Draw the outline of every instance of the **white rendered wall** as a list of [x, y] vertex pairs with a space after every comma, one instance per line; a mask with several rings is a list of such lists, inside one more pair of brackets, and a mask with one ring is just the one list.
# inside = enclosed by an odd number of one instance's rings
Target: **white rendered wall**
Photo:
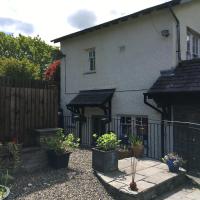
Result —
[[180, 30], [181, 42], [181, 46], [182, 60], [186, 60], [187, 45], [186, 40], [187, 42], [187, 27], [188, 27], [194, 30], [199, 33], [200, 33], [200, 1], [198, 0], [193, 0], [192, 2], [186, 3], [182, 5], [175, 7], [174, 10], [175, 13], [180, 22]]
[[[174, 40], [175, 26], [174, 20], [168, 10], [165, 10], [139, 17], [122, 23], [93, 32], [85, 34], [75, 38], [66, 40], [61, 43], [61, 49], [64, 54], [66, 54], [66, 67], [63, 59], [61, 70], [61, 104], [65, 111], [66, 109], [66, 104], [81, 90], [117, 88], [112, 100], [112, 115], [124, 114], [139, 115], [147, 115], [151, 119], [160, 119], [160, 114], [159, 114], [151, 108], [144, 104], [143, 97], [143, 93], [148, 90], [160, 75], [160, 70], [167, 69], [174, 67], [176, 56]], [[96, 47], [96, 74], [84, 74], [89, 69], [88, 58], [86, 48]], [[167, 28], [170, 32], [170, 36], [166, 38], [161, 35], [161, 30], [163, 30]], [[89, 109], [88, 115], [96, 114], [100, 114], [100, 111], [94, 111], [94, 109]], [[125, 46], [125, 51], [121, 52], [120, 53], [119, 46]], [[66, 85], [65, 82], [65, 75], [66, 77]]]

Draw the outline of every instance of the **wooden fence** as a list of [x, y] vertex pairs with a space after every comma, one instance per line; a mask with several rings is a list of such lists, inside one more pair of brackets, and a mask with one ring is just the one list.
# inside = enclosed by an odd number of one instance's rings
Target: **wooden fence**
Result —
[[41, 128], [50, 128], [57, 127], [58, 96], [58, 90], [56, 86], [53, 82], [37, 80], [15, 80], [3, 77], [0, 77], [0, 141], [5, 140], [18, 140], [18, 142], [22, 142], [25, 146], [31, 145], [33, 139], [31, 136], [34, 129]]

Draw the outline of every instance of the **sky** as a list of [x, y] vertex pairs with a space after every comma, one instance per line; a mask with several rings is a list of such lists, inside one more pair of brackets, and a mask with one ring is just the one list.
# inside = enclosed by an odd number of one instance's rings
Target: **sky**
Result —
[[155, 5], [163, 3], [170, 0], [0, 0], [0, 30], [9, 34], [11, 33], [17, 36], [19, 33], [23, 35], [31, 36], [33, 37], [38, 35], [44, 40], [48, 43], [54, 45], [50, 41], [56, 38], [81, 30], [85, 28], [93, 26], [116, 18], [124, 16]]

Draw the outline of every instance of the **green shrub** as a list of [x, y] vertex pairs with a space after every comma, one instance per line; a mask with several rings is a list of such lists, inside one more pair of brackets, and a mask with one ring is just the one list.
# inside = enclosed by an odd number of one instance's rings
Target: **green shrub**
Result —
[[71, 152], [72, 151], [79, 146], [79, 142], [80, 140], [79, 138], [75, 138], [73, 134], [69, 134], [65, 136], [63, 130], [64, 129], [59, 129], [54, 137], [52, 137], [44, 138], [44, 139], [43, 143], [46, 144], [48, 149], [53, 150], [57, 153], [60, 154], [67, 152]]
[[120, 142], [120, 140], [118, 140], [116, 134], [115, 134], [111, 132], [109, 133], [107, 133], [99, 137], [96, 142], [97, 145], [96, 145], [98, 149], [105, 151], [115, 150], [119, 144]]

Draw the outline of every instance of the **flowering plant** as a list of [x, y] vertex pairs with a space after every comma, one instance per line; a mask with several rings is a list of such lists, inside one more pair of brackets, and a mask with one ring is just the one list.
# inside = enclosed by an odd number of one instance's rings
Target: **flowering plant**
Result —
[[52, 80], [57, 81], [55, 80], [60, 78], [56, 76], [59, 76], [59, 67], [61, 63], [61, 62], [60, 60], [56, 60], [48, 66], [44, 73], [45, 79], [48, 80]]
[[167, 164], [169, 167], [170, 170], [171, 168], [173, 172], [173, 169], [177, 169], [178, 170], [185, 162], [182, 157], [181, 157], [176, 153], [172, 152], [174, 153], [170, 153], [164, 156], [166, 157], [162, 158], [163, 162]]

